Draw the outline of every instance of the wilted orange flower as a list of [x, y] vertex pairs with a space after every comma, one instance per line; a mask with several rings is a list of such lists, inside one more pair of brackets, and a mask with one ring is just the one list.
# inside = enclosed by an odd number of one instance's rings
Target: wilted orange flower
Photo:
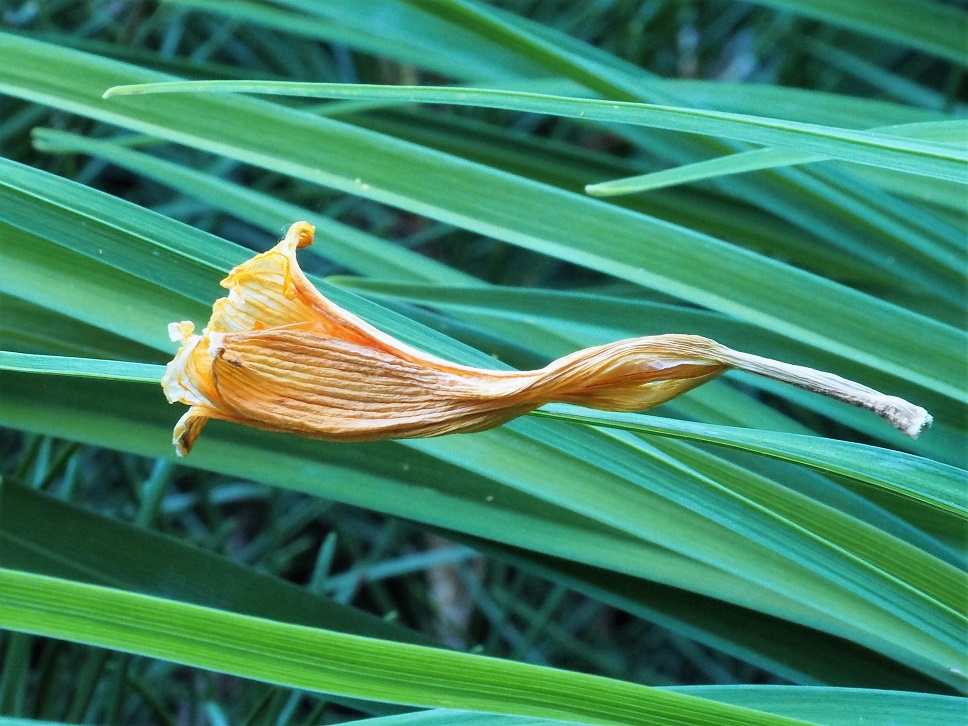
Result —
[[635, 411], [655, 406], [735, 368], [757, 373], [873, 410], [909, 435], [916, 436], [931, 419], [924, 409], [833, 375], [734, 351], [706, 338], [690, 335], [663, 335], [630, 339], [578, 351], [535, 371], [486, 370], [456, 364], [419, 351], [382, 332], [326, 299], [309, 281], [296, 263], [296, 250], [312, 244], [314, 227], [299, 221], [274, 248], [236, 267], [221, 284], [231, 292], [214, 303], [212, 318], [200, 336], [189, 321], [169, 325], [170, 338], [182, 344], [161, 382], [169, 401], [191, 405], [174, 428], [174, 444], [179, 455], [187, 455], [207, 420], [214, 417], [262, 429], [337, 441], [422, 437], [481, 431], [499, 425], [549, 402], [567, 402], [604, 410]]

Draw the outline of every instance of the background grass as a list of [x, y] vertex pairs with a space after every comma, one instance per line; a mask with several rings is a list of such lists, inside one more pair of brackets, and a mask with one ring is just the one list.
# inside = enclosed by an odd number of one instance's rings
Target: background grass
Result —
[[[431, 722], [744, 723], [962, 723], [965, 712], [965, 380], [966, 160], [964, 4], [933, 2], [497, 2], [370, 0], [355, 2], [49, 2], [4, 5], [0, 54], [0, 417], [0, 686], [0, 722], [13, 717], [75, 723], [328, 723], [370, 718], [375, 726]], [[532, 367], [582, 346], [664, 331], [705, 334], [733, 347], [833, 371], [927, 406], [936, 426], [912, 443], [874, 417], [799, 391], [732, 374], [644, 416], [611, 417], [563, 408], [477, 436], [340, 446], [212, 424], [189, 459], [174, 461], [169, 430], [179, 414], [160, 396], [160, 367], [173, 353], [164, 324], [187, 318], [203, 324], [225, 270], [270, 245], [298, 218], [317, 225], [317, 243], [301, 261], [332, 299], [409, 342], [462, 363]], [[101, 99], [108, 87], [173, 79], [323, 82], [302, 96], [235, 97], [206, 91]], [[378, 89], [371, 87], [465, 85], [489, 92]]]

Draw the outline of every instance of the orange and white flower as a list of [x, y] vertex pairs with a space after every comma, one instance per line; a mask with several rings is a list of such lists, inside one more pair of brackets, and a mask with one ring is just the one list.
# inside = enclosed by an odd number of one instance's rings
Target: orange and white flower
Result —
[[737, 352], [708, 339], [690, 335], [664, 335], [629, 339], [578, 351], [536, 371], [504, 371], [473, 368], [446, 361], [413, 348], [384, 333], [328, 300], [314, 287], [297, 265], [296, 250], [312, 243], [314, 227], [298, 221], [274, 248], [236, 267], [221, 283], [230, 293], [214, 303], [212, 317], [200, 336], [189, 321], [169, 325], [170, 338], [182, 344], [161, 382], [169, 401], [191, 405], [174, 428], [174, 444], [179, 455], [187, 455], [208, 419], [221, 419], [262, 429], [337, 441], [357, 441], [476, 432], [502, 424], [549, 402], [566, 402], [607, 410], [636, 411], [655, 406], [716, 377], [731, 368], [742, 369], [825, 394], [878, 413], [907, 434], [915, 437], [932, 420], [924, 409], [831, 374]]

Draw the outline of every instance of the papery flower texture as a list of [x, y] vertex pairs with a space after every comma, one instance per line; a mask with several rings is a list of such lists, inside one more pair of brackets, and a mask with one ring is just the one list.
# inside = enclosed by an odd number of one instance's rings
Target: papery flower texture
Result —
[[419, 351], [384, 333], [328, 300], [311, 284], [298, 265], [295, 251], [312, 243], [314, 227], [299, 221], [273, 249], [237, 266], [221, 283], [230, 293], [214, 303], [212, 317], [200, 336], [188, 321], [169, 324], [170, 337], [182, 344], [161, 382], [169, 401], [191, 405], [175, 426], [173, 442], [179, 455], [187, 455], [208, 419], [221, 419], [261, 429], [335, 441], [359, 441], [476, 432], [503, 424], [546, 403], [562, 402], [615, 411], [637, 411], [661, 404], [735, 367], [812, 390], [878, 413], [908, 435], [915, 436], [932, 421], [925, 409], [831, 374], [739, 352], [700, 336], [671, 334], [629, 339], [578, 351], [535, 371], [507, 371], [480, 369], [456, 364]]

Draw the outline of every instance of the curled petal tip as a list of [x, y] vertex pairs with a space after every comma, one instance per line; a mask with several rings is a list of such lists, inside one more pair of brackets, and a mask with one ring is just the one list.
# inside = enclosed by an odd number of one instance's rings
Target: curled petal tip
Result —
[[192, 406], [178, 421], [173, 432], [173, 443], [178, 457], [183, 457], [190, 453], [202, 429], [208, 421], [208, 417], [200, 413], [196, 406]]
[[179, 322], [173, 322], [168, 325], [168, 333], [169, 337], [172, 342], [178, 342], [183, 344], [193, 335], [195, 328], [194, 324], [190, 321], [183, 321]]
[[286, 239], [295, 240], [297, 250], [309, 246], [313, 243], [315, 229], [314, 226], [302, 220], [291, 225], [286, 235]]

